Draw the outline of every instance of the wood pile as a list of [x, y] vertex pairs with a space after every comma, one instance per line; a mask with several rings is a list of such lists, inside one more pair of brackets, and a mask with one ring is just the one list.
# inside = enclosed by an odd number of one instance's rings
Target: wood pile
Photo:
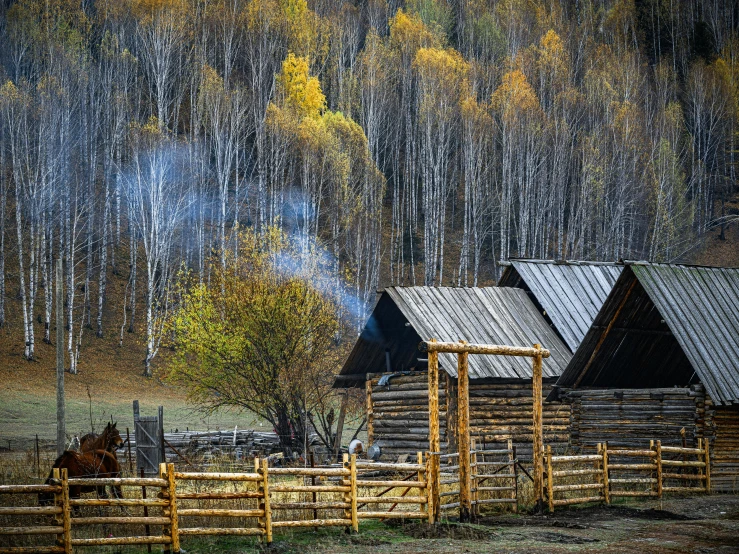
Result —
[[[233, 453], [236, 449], [240, 449], [245, 457], [252, 457], [257, 454], [270, 454], [280, 451], [278, 435], [274, 432], [263, 432], [244, 429], [235, 430], [189, 431], [177, 431], [164, 434], [167, 455], [177, 455], [174, 449], [185, 455], [200, 455], [207, 454], [211, 455]], [[131, 448], [135, 451], [136, 443], [135, 432], [130, 433]], [[317, 435], [310, 435], [309, 444], [318, 444]]]

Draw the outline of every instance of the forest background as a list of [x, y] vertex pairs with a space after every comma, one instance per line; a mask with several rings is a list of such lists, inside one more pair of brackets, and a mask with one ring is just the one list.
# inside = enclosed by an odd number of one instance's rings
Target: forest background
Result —
[[494, 283], [508, 257], [608, 260], [690, 261], [711, 232], [721, 239], [735, 231], [739, 126], [739, 4], [720, 0], [313, 0], [3, 0], [0, 13], [0, 326], [5, 326], [2, 353], [21, 368], [20, 359], [37, 361], [51, 339], [54, 262], [64, 259], [66, 358], [71, 372], [102, 344], [136, 353], [105, 357], [149, 375], [159, 354], [164, 323], [177, 301], [177, 277], [183, 269], [208, 284], [213, 268], [238, 255], [240, 230], [248, 228], [258, 235], [280, 227], [304, 255], [280, 262], [288, 273], [308, 261], [320, 268], [347, 324], [336, 342], [346, 344], [365, 320], [378, 287], [390, 285], [469, 286]]

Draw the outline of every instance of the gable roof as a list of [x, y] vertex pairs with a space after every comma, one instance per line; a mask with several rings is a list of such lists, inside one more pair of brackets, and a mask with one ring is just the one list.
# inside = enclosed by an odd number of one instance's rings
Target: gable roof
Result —
[[[572, 355], [550, 327], [523, 290], [510, 288], [388, 287], [381, 295], [365, 327], [339, 375], [359, 374], [363, 380], [365, 373], [385, 371], [385, 349], [389, 350], [393, 371], [412, 367], [419, 354], [418, 342], [434, 338], [443, 341], [457, 341], [463, 339], [473, 343], [529, 346], [538, 343], [551, 351], [551, 357], [544, 362], [543, 377], [557, 377], [564, 369]], [[471, 379], [492, 378], [531, 379], [531, 361], [525, 358], [475, 355], [469, 357], [469, 373]], [[442, 353], [439, 357], [441, 368], [452, 376], [456, 376], [457, 364], [456, 355]]]
[[[573, 358], [557, 384], [563, 388], [581, 385], [609, 386], [631, 374], [635, 382], [658, 382], [667, 385], [687, 385], [697, 375], [714, 401], [724, 404], [739, 403], [739, 269], [699, 267], [638, 262], [630, 264], [619, 279]], [[633, 358], [632, 352], [639, 352], [639, 359]]]
[[576, 351], [610, 292], [623, 269], [623, 265], [603, 262], [563, 262], [548, 260], [535, 260], [513, 259], [502, 275], [498, 286], [505, 287], [520, 287], [531, 292], [571, 351]]

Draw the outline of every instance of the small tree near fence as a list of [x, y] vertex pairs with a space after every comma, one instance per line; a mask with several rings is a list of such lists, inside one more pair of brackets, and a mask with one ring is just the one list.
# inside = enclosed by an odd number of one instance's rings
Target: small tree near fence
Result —
[[[305, 445], [311, 420], [325, 422], [335, 402], [326, 402], [332, 395], [332, 377], [340, 356], [338, 340], [341, 323], [339, 316], [340, 293], [323, 281], [319, 258], [275, 229], [263, 234], [241, 233], [237, 254], [215, 257], [209, 282], [198, 282], [188, 275], [182, 276], [179, 307], [169, 322], [169, 336], [174, 353], [165, 375], [166, 380], [185, 386], [192, 401], [208, 412], [225, 407], [245, 409], [263, 418], [273, 426], [286, 453]], [[332, 431], [320, 423], [317, 430], [326, 446], [330, 446]]]

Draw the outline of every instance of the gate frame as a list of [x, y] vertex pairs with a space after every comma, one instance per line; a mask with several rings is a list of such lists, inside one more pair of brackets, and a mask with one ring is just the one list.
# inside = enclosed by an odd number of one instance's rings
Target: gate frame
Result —
[[458, 414], [457, 437], [457, 447], [459, 454], [460, 507], [459, 518], [460, 522], [469, 522], [472, 512], [469, 416], [469, 386], [468, 355], [473, 354], [527, 357], [533, 358], [532, 387], [534, 490], [535, 510], [539, 512], [543, 511], [543, 471], [542, 370], [543, 358], [550, 358], [550, 351], [537, 344], [530, 347], [499, 345], [471, 344], [464, 340], [456, 342], [438, 342], [435, 338], [419, 343], [419, 351], [428, 353], [429, 434], [429, 448], [430, 470], [429, 480], [431, 505], [429, 511], [429, 523], [438, 523], [440, 514], [440, 486], [439, 482], [440, 460], [439, 402], [438, 397], [439, 374], [438, 353], [457, 353], [458, 369], [457, 404]]

